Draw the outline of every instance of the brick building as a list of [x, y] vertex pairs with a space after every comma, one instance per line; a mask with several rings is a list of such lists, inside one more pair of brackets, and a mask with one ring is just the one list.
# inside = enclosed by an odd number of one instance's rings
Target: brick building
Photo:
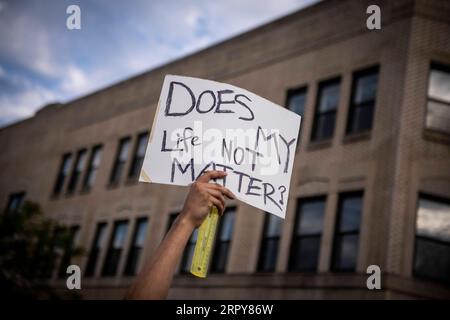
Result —
[[[46, 214], [71, 227], [76, 244], [85, 247], [89, 253], [72, 261], [83, 269], [82, 294], [84, 298], [121, 298], [145, 260], [157, 247], [175, 214], [181, 209], [186, 192], [185, 188], [136, 183], [164, 74], [188, 75], [235, 84], [303, 115], [301, 135], [292, 178], [286, 220], [282, 222], [242, 203], [230, 202], [229, 211], [221, 223], [210, 275], [206, 280], [199, 280], [183, 272], [188, 265], [195, 239], [188, 244], [170, 293], [170, 298], [287, 299], [336, 299], [450, 298], [450, 2], [443, 0], [430, 1], [420, 0], [376, 1], [381, 9], [381, 30], [368, 30], [366, 9], [373, 1], [328, 0], [317, 4], [191, 55], [68, 103], [49, 105], [38, 111], [35, 116], [0, 129], [1, 155], [0, 204], [12, 211], [26, 199], [39, 202]], [[366, 268], [373, 264], [380, 266], [382, 273], [382, 290], [368, 290]], [[51, 284], [64, 289], [65, 282], [55, 269]]]

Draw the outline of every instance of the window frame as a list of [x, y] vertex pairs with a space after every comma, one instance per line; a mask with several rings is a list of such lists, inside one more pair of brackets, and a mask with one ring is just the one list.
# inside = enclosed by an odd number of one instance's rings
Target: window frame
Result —
[[69, 195], [73, 194], [77, 192], [77, 188], [80, 181], [83, 177], [83, 172], [85, 172], [86, 168], [86, 162], [82, 164], [82, 168], [78, 172], [78, 166], [81, 158], [84, 157], [83, 161], [86, 161], [87, 155], [88, 153], [87, 148], [80, 148], [76, 153], [75, 161], [74, 161], [68, 182], [66, 190], [66, 194]]
[[[97, 243], [101, 237], [103, 238], [103, 242], [107, 242], [105, 240], [107, 236], [108, 228], [108, 223], [104, 221], [99, 221], [101, 222], [97, 222], [95, 230], [94, 237], [91, 244], [85, 267], [85, 271], [84, 273], [85, 277], [92, 277], [96, 276], [96, 272], [102, 252], [105, 248], [105, 243], [101, 243], [99, 247], [97, 247]], [[100, 231], [103, 232], [103, 235], [100, 234]], [[94, 248], [96, 251], [94, 255], [94, 251], [93, 253]], [[93, 262], [90, 261], [94, 258]]]
[[[220, 240], [220, 236], [222, 232], [224, 225], [223, 221], [224, 217], [221, 217], [219, 221], [219, 225], [216, 232], [214, 244], [214, 248], [212, 253], [212, 257], [210, 267], [210, 272], [217, 274], [225, 274], [227, 270], [227, 265], [231, 247], [232, 239], [233, 241], [235, 222], [236, 224], [237, 207], [233, 206], [226, 209], [223, 215], [230, 214], [230, 210], [234, 216], [232, 223], [232, 230], [231, 234], [230, 239], [226, 240]], [[227, 249], [227, 255], [225, 265], [223, 266], [223, 270], [218, 268], [216, 264], [218, 248], [224, 245], [224, 244], [228, 246]]]
[[67, 268], [71, 263], [73, 256], [73, 252], [77, 247], [77, 242], [79, 235], [81, 231], [81, 226], [79, 225], [73, 225], [67, 228], [70, 238], [70, 242], [65, 249], [63, 253], [59, 262], [58, 270], [57, 275], [58, 278], [63, 278], [67, 275], [66, 272]]
[[[67, 152], [62, 155], [62, 158], [60, 158], [60, 164], [57, 172], [56, 179], [54, 183], [51, 195], [52, 197], [56, 197], [60, 195], [63, 191], [66, 184], [67, 179], [70, 175], [71, 169], [72, 168], [73, 154], [72, 152]], [[69, 162], [68, 166], [69, 168], [67, 174], [65, 174], [62, 178], [62, 173], [66, 162], [66, 158], [67, 158]], [[60, 179], [62, 180], [60, 183]]]
[[[4, 211], [7, 213], [11, 213], [13, 214], [18, 212], [22, 207], [25, 201], [26, 196], [26, 192], [24, 191], [19, 191], [17, 192], [13, 192], [8, 195], [8, 199], [7, 204]], [[12, 210], [10, 208], [14, 198], [16, 198], [17, 197], [21, 198], [20, 199], [19, 203], [16, 209]]]
[[[332, 141], [335, 134], [336, 129], [337, 115], [341, 98], [341, 88], [342, 78], [340, 75], [331, 78], [320, 81], [317, 85], [316, 100], [315, 99], [314, 112], [313, 123], [311, 127], [310, 138], [310, 143], [320, 143]], [[326, 112], [320, 112], [320, 104], [322, 95], [322, 91], [324, 87], [333, 85], [338, 83], [339, 87], [339, 94], [337, 104], [334, 110], [324, 111]], [[334, 118], [332, 134], [328, 137], [324, 138], [317, 138], [317, 129], [319, 117], [328, 116], [330, 114], [334, 114]]]
[[[91, 175], [95, 172], [95, 175], [98, 171], [100, 166], [102, 155], [103, 150], [103, 146], [102, 144], [98, 144], [93, 147], [92, 147], [87, 165], [83, 179], [82, 186], [82, 191], [87, 192], [91, 190], [92, 189], [96, 179], [96, 176], [92, 184], [92, 186], [88, 185], [88, 182]], [[100, 158], [99, 163], [97, 167], [94, 166], [94, 162], [96, 154], [96, 152], [99, 152], [100, 156], [99, 155]]]
[[[279, 235], [273, 236], [267, 236], [268, 229], [269, 227], [270, 219], [277, 216], [270, 213], [265, 212], [264, 222], [260, 242], [257, 265], [257, 273], [271, 273], [276, 272], [276, 267], [279, 255], [279, 250], [280, 242], [283, 231], [283, 226], [281, 226]], [[264, 268], [264, 260], [266, 256], [267, 250], [267, 242], [275, 240], [277, 242], [276, 247], [277, 247], [277, 251], [275, 259], [275, 263], [273, 269]], [[278, 218], [281, 219], [283, 218]]]
[[[304, 85], [296, 88], [291, 88], [286, 91], [285, 105], [286, 109], [287, 109], [297, 114], [298, 114], [298, 113], [290, 109], [289, 105], [291, 98], [299, 94], [304, 94], [305, 98], [304, 106], [303, 115], [299, 114], [301, 118], [302, 123], [304, 123], [304, 119], [306, 114], [307, 107], [308, 89], [308, 85]], [[299, 144], [302, 136], [301, 133], [303, 130], [303, 126], [305, 125], [301, 125], [297, 139], [297, 145]]]
[[[121, 219], [114, 221], [108, 243], [106, 254], [104, 258], [101, 274], [102, 277], [113, 277], [117, 276], [121, 263], [123, 255], [122, 255], [126, 247], [127, 235], [128, 237], [129, 219]], [[114, 243], [116, 236], [118, 230], [120, 225], [125, 225], [125, 232], [124, 241], [120, 249], [113, 248]], [[112, 259], [114, 253], [118, 255], [117, 259], [117, 263], [111, 267]], [[120, 252], [116, 253], [117, 249]]]
[[[292, 230], [292, 235], [289, 250], [289, 255], [287, 267], [289, 273], [290, 272], [315, 273], [318, 272], [321, 248], [322, 239], [324, 231], [325, 223], [326, 208], [328, 197], [326, 194], [320, 194], [312, 196], [305, 197], [301, 197], [297, 199], [296, 209], [293, 229]], [[297, 235], [297, 227], [302, 218], [303, 211], [299, 210], [304, 203], [312, 202], [316, 201], [322, 201], [323, 203], [322, 232], [318, 233], [311, 233], [303, 235]], [[310, 238], [316, 238], [319, 237], [319, 248], [317, 264], [315, 268], [295, 268], [295, 256], [296, 248], [299, 242], [298, 240]]]
[[[373, 129], [375, 114], [376, 106], [378, 99], [379, 87], [379, 83], [380, 67], [378, 64], [362, 69], [353, 72], [352, 77], [351, 91], [349, 105], [347, 113], [345, 135], [349, 136], [367, 133]], [[371, 75], [375, 73], [377, 77], [376, 90], [373, 100], [368, 101], [361, 104], [356, 104], [354, 100], [355, 98], [357, 87], [357, 81], [362, 78]], [[370, 128], [362, 130], [358, 130], [351, 127], [353, 123], [354, 116], [357, 109], [367, 108], [369, 105], [372, 109], [372, 114]]]
[[[132, 142], [131, 136], [126, 136], [119, 139], [117, 147], [113, 165], [110, 175], [109, 180], [109, 186], [116, 186], [120, 184], [121, 182], [122, 176], [126, 170], [126, 165], [129, 160], [130, 154], [130, 146]], [[127, 153], [125, 161], [121, 161], [120, 158], [121, 151], [126, 142], [127, 143], [129, 144]], [[119, 165], [123, 165], [123, 167], [120, 172], [121, 173], [116, 173], [119, 167]]]
[[[330, 270], [333, 272], [345, 273], [349, 273], [356, 272], [358, 266], [358, 262], [360, 247], [360, 239], [361, 229], [363, 221], [364, 207], [364, 190], [357, 190], [353, 191], [340, 192], [338, 195], [338, 199], [336, 215], [334, 226], [333, 236], [333, 240], [331, 256], [330, 263]], [[340, 231], [339, 228], [342, 216], [342, 208], [343, 200], [346, 198], [358, 197], [358, 195], [361, 199], [361, 205], [359, 226], [357, 231], [353, 230], [347, 231]], [[355, 265], [350, 268], [340, 268], [336, 267], [335, 263], [337, 255], [337, 250], [338, 238], [340, 239], [346, 236], [353, 236], [358, 235], [358, 241], [356, 250], [356, 254]]]
[[[448, 285], [450, 285], [450, 282], [448, 283], [441, 279], [437, 277], [433, 277], [422, 275], [418, 273], [415, 267], [415, 263], [417, 256], [417, 225], [418, 212], [420, 200], [423, 199], [430, 201], [439, 202], [450, 206], [450, 198], [447, 198], [440, 196], [433, 195], [429, 193], [419, 191], [417, 199], [416, 210], [415, 209], [414, 232], [413, 257], [411, 266], [412, 270], [412, 275], [414, 278], [434, 281], [446, 283]], [[426, 239], [430, 241], [441, 242], [443, 241], [427, 238]], [[448, 245], [450, 246], [450, 241]], [[421, 237], [424, 238], [426, 237]]]
[[[148, 130], [145, 131], [140, 133], [137, 136], [133, 150], [133, 153], [131, 163], [128, 170], [127, 179], [133, 181], [137, 181], [139, 177], [139, 169], [135, 169], [136, 165], [137, 167], [138, 162], [142, 161], [142, 164], [145, 158], [145, 155], [148, 143], [149, 135], [150, 134]], [[146, 139], [146, 144], [144, 153], [142, 157], [139, 157], [138, 154], [140, 140], [141, 138]], [[132, 171], [136, 170], [136, 172], [135, 173]]]
[[440, 104], [446, 105], [450, 110], [450, 102], [445, 101], [431, 97], [429, 95], [429, 89], [431, 78], [432, 69], [436, 69], [450, 74], [450, 63], [439, 62], [434, 60], [431, 60], [428, 65], [428, 74], [425, 97], [426, 97], [425, 102], [425, 110], [423, 120], [423, 128], [427, 131], [431, 133], [436, 133], [448, 137], [450, 136], [450, 132], [430, 127], [427, 126], [428, 105], [430, 101]]
[[[144, 239], [147, 239], [148, 234], [149, 222], [150, 219], [146, 216], [142, 216], [135, 219], [135, 223], [132, 237], [131, 241], [129, 245], [124, 268], [123, 273], [124, 276], [132, 276], [136, 275], [139, 265], [142, 252], [145, 246], [145, 240], [143, 246], [137, 246], [136, 243], [140, 225], [140, 223], [146, 223], [145, 230], [145, 234]], [[134, 265], [131, 263], [132, 255], [135, 254], [138, 249], [136, 261]]]

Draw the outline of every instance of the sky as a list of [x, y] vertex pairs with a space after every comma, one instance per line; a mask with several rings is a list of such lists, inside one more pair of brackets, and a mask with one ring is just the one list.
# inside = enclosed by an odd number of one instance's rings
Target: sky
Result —
[[[130, 0], [126, 1], [110, 0], [69, 1], [63, 0], [0, 0], [0, 127], [4, 126], [33, 115], [36, 110], [49, 103], [60, 102], [64, 103], [146, 71], [254, 28], [316, 2], [318, 0]], [[69, 16], [66, 12], [67, 7], [72, 4], [79, 5], [81, 12], [81, 30], [69, 30], [66, 26], [66, 21]]]

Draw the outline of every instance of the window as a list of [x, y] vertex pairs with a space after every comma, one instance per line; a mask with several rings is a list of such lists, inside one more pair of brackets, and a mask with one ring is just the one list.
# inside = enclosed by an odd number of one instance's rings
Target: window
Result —
[[128, 226], [128, 221], [115, 221], [113, 232], [110, 241], [105, 261], [103, 266], [102, 273], [103, 276], [113, 276], [117, 273], [117, 269], [119, 265], [121, 255], [124, 245], [126, 237]]
[[107, 223], [99, 223], [97, 226], [94, 238], [89, 255], [85, 275], [88, 276], [94, 276], [97, 264], [101, 251], [104, 246], [106, 235]]
[[71, 263], [72, 258], [74, 250], [75, 249], [78, 242], [78, 239], [80, 231], [80, 227], [78, 226], [73, 226], [69, 228], [68, 232], [68, 236], [69, 238], [66, 244], [67, 246], [64, 252], [59, 266], [58, 277], [61, 278], [65, 277], [67, 274], [66, 275], [67, 268]]
[[148, 132], [144, 132], [146, 133], [141, 133], [138, 137], [135, 149], [133, 158], [128, 177], [132, 179], [137, 179], [139, 175], [145, 155], [148, 139]]
[[78, 182], [79, 179], [85, 166], [86, 156], [86, 149], [85, 149], [78, 151], [75, 162], [69, 182], [67, 190], [68, 193], [73, 193], [76, 189]]
[[271, 272], [275, 271], [278, 254], [278, 250], [282, 229], [282, 225], [283, 219], [272, 214], [265, 213], [265, 219], [262, 240], [260, 250], [257, 270], [263, 272]]
[[58, 173], [53, 192], [54, 195], [58, 195], [61, 191], [64, 185], [65, 180], [69, 172], [71, 164], [72, 154], [68, 153], [64, 155], [63, 156]]
[[333, 136], [336, 118], [336, 112], [339, 104], [340, 88], [340, 78], [329, 80], [319, 84], [315, 113], [311, 138], [312, 141], [328, 140]]
[[303, 117], [305, 113], [306, 99], [306, 95], [307, 91], [306, 87], [303, 87], [303, 88], [291, 90], [288, 90], [287, 97], [287, 105], [288, 109], [296, 113], [302, 117]]
[[226, 264], [230, 247], [232, 236], [234, 224], [235, 214], [236, 208], [229, 208], [220, 219], [219, 226], [218, 230], [217, 230], [215, 246], [213, 254], [213, 258], [211, 264], [211, 271], [221, 273], [225, 272]]
[[91, 154], [86, 174], [84, 178], [83, 185], [83, 190], [90, 190], [92, 187], [95, 181], [98, 169], [100, 164], [102, 151], [102, 147], [103, 146], [99, 145], [93, 148]]
[[428, 90], [428, 96], [426, 118], [425, 124], [426, 128], [439, 131], [450, 134], [450, 66], [446, 66], [438, 64], [432, 63], [429, 77]]
[[21, 208], [23, 204], [24, 199], [26, 194], [25, 192], [16, 192], [18, 193], [13, 193], [9, 195], [9, 198], [6, 209], [6, 212], [13, 213], [14, 213], [18, 212]]
[[[305, 87], [298, 89], [294, 89], [288, 90], [287, 97], [287, 101], [286, 106], [287, 104], [288, 109], [298, 114], [302, 117], [302, 122], [305, 113], [306, 101], [306, 95], [307, 91], [306, 87]], [[299, 141], [301, 136], [300, 136], [303, 126], [301, 126], [300, 129], [299, 134], [299, 138], [297, 142]]]
[[128, 156], [130, 144], [130, 139], [131, 138], [127, 137], [120, 140], [118, 149], [115, 161], [111, 175], [110, 180], [110, 184], [115, 184], [119, 183], [122, 173], [124, 170]]
[[321, 238], [323, 230], [323, 224], [325, 209], [326, 197], [322, 196], [318, 197], [301, 199], [298, 201], [296, 217], [294, 228], [294, 234], [291, 245], [291, 250], [288, 268], [291, 271], [308, 271], [313, 272], [317, 270], [320, 250]]
[[125, 275], [135, 275], [138, 267], [140, 255], [145, 241], [147, 231], [148, 223], [148, 218], [141, 218], [136, 221], [136, 224], [132, 240], [128, 254], [127, 260], [124, 272]]
[[199, 228], [195, 229], [190, 238], [184, 250], [183, 256], [181, 262], [181, 272], [186, 273], [190, 272], [190, 270], [194, 253], [196, 243], [198, 235], [198, 229]]
[[333, 248], [332, 265], [332, 271], [354, 271], [356, 267], [358, 248], [360, 223], [361, 221], [363, 195], [361, 191], [354, 193], [344, 193], [339, 195], [338, 212]]
[[49, 279], [52, 277], [54, 271], [58, 256], [57, 248], [56, 246], [63, 241], [64, 232], [64, 228], [56, 225], [53, 229], [46, 233], [40, 233], [36, 239], [36, 243], [37, 245], [33, 254], [34, 258], [34, 263], [38, 264], [42, 264], [39, 269], [42, 271], [38, 273], [38, 278]]
[[414, 266], [414, 273], [416, 276], [438, 280], [445, 282], [450, 285], [450, 201], [427, 196], [421, 195], [418, 203], [416, 227], [415, 253]]
[[378, 67], [374, 67], [369, 69], [357, 72], [353, 74], [352, 89], [351, 99], [348, 116], [347, 127], [347, 134], [369, 131], [372, 127], [377, 92], [378, 76]]

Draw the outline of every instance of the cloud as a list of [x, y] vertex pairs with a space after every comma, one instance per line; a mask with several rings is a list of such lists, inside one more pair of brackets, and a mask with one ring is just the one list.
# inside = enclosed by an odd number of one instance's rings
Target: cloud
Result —
[[[0, 82], [0, 126], [31, 115], [43, 105], [57, 100], [65, 102], [193, 52], [260, 25], [318, 0], [238, 0], [216, 1], [202, 0], [130, 1], [106, 0], [90, 1], [48, 0], [45, 6], [38, 0], [20, 0], [4, 2], [0, 1]], [[81, 7], [81, 30], [66, 30], [66, 6], [76, 3]]]

